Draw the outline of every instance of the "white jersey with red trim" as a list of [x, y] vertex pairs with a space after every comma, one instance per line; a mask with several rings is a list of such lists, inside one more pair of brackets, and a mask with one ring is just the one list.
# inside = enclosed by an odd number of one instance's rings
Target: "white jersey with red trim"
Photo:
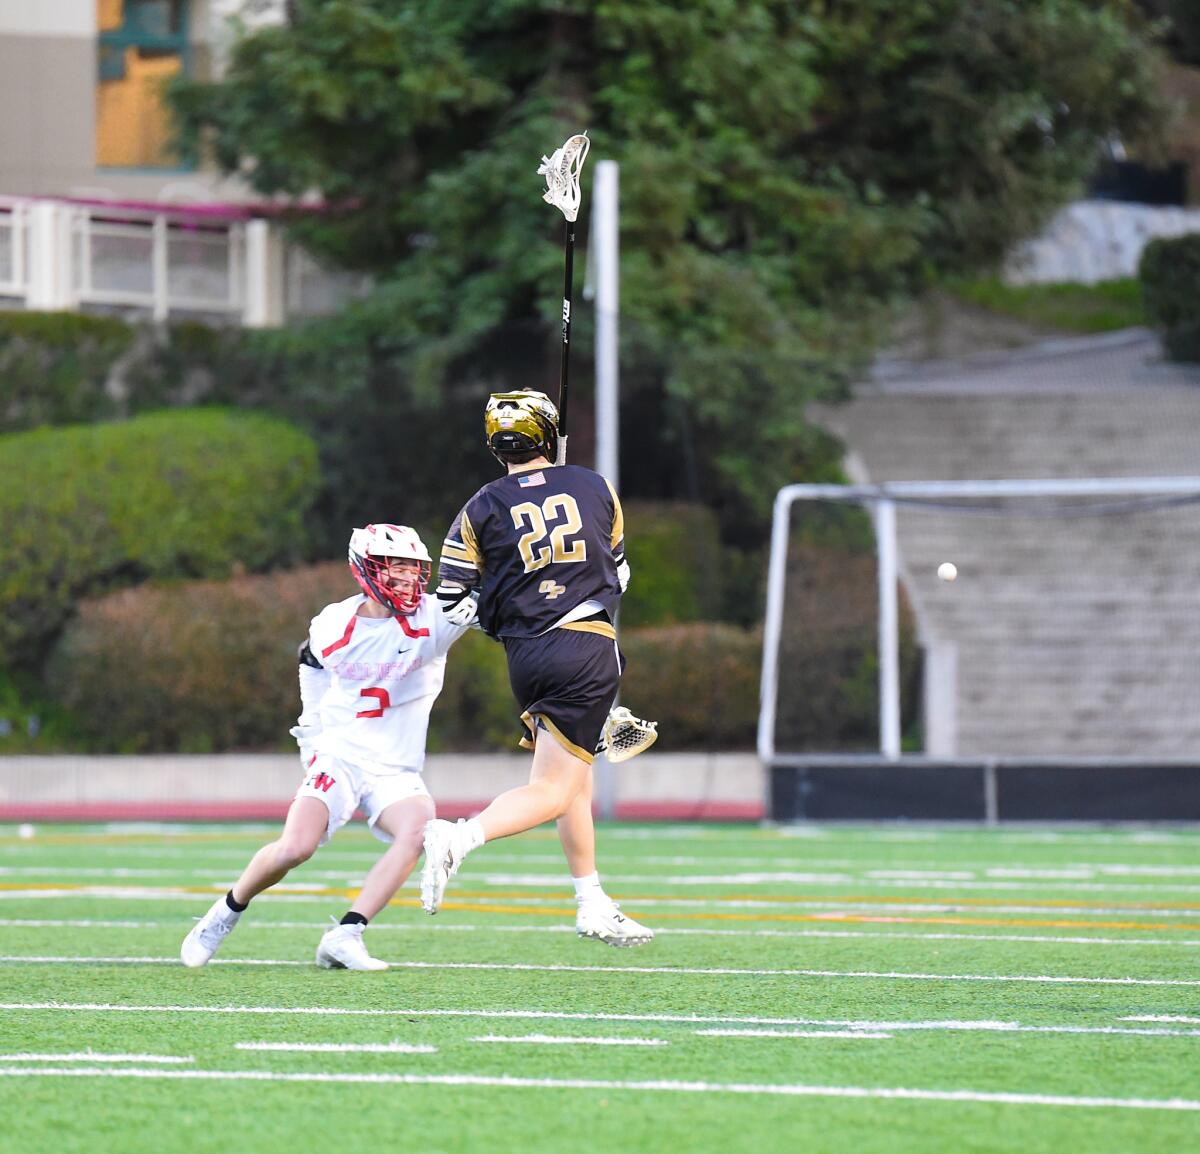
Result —
[[328, 606], [312, 619], [309, 635], [309, 649], [331, 677], [320, 701], [320, 731], [312, 741], [313, 748], [377, 773], [423, 768], [429, 714], [443, 684], [447, 649], [466, 629], [447, 622], [435, 598], [425, 593], [412, 616], [366, 617], [356, 611], [368, 599], [361, 594]]

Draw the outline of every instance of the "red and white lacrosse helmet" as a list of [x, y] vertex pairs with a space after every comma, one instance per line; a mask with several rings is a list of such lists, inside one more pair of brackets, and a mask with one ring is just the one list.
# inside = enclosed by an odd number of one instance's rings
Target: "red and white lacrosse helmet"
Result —
[[[397, 614], [410, 615], [416, 610], [430, 578], [431, 557], [416, 531], [410, 527], [392, 524], [371, 524], [353, 530], [349, 544], [349, 563], [356, 580], [366, 595]], [[418, 566], [414, 581], [395, 582], [389, 571], [389, 564], [396, 559], [411, 561]]]

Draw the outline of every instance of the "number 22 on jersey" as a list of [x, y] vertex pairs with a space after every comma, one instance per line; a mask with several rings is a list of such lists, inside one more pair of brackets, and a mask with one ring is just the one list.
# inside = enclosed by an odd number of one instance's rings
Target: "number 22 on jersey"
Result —
[[543, 503], [525, 502], [514, 506], [510, 509], [514, 525], [519, 530], [528, 527], [517, 542], [525, 573], [533, 572], [552, 563], [584, 562], [587, 558], [587, 541], [571, 538], [582, 530], [582, 521], [576, 500], [568, 494], [558, 494], [548, 497]]

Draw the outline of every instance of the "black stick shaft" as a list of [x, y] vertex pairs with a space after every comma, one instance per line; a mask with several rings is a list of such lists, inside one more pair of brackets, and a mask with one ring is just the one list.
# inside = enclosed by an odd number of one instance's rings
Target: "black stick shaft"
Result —
[[559, 418], [559, 434], [564, 438], [567, 434], [567, 419], [569, 352], [573, 272], [573, 259], [575, 240], [575, 222], [566, 221], [564, 238], [565, 258], [565, 275], [562, 317], [562, 340], [560, 374], [560, 385], [558, 402]]

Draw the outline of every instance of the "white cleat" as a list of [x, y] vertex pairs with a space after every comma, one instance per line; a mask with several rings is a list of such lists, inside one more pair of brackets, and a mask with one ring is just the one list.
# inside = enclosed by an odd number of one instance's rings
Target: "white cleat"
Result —
[[323, 935], [316, 952], [316, 961], [319, 966], [328, 969], [343, 969], [361, 971], [378, 971], [388, 969], [388, 963], [372, 957], [368, 952], [363, 941], [363, 932], [365, 928], [362, 924], [336, 925]]
[[465, 830], [465, 822], [462, 818], [456, 823], [441, 819], [433, 819], [426, 824], [424, 832], [424, 864], [421, 877], [421, 898], [423, 910], [432, 915], [437, 913], [441, 905], [447, 883], [455, 875], [469, 851]]
[[218, 950], [241, 916], [240, 912], [232, 911], [222, 895], [196, 924], [183, 941], [180, 951], [181, 960], [186, 967], [195, 968], [204, 966]]
[[579, 903], [577, 910], [576, 929], [580, 937], [594, 939], [616, 947], [628, 947], [647, 944], [654, 939], [654, 931], [621, 912], [617, 903], [610, 901], [588, 901]]

